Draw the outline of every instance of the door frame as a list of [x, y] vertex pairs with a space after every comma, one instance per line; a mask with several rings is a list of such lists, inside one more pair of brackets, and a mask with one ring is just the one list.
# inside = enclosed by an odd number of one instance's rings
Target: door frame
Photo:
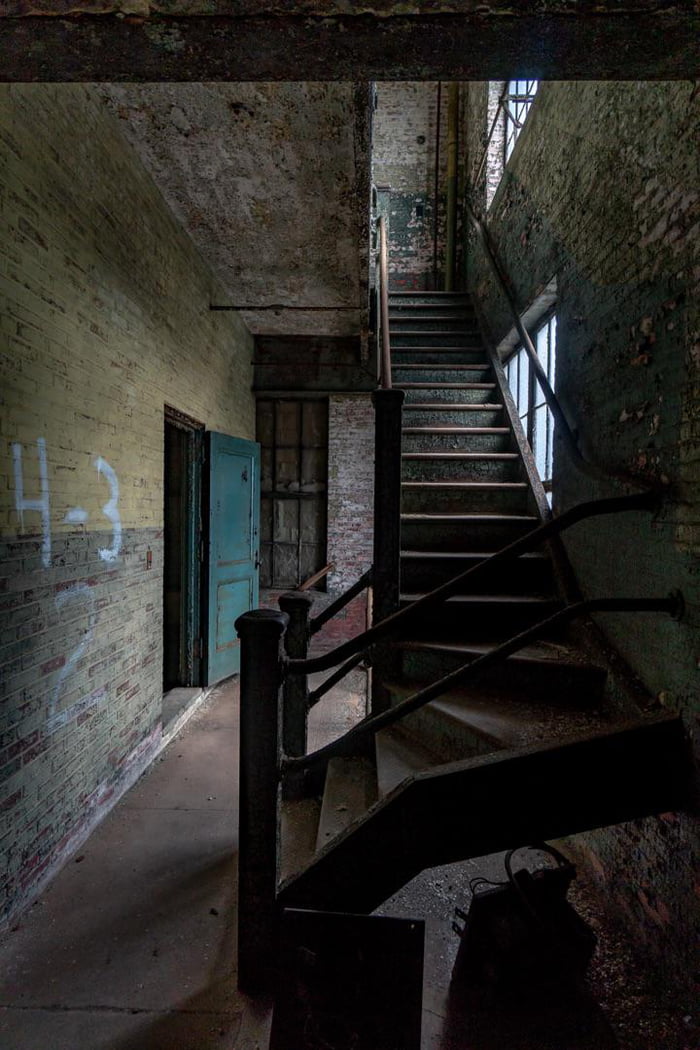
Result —
[[165, 403], [164, 408], [164, 426], [169, 425], [183, 432], [186, 436], [183, 484], [185, 489], [185, 500], [184, 527], [182, 532], [181, 580], [183, 596], [181, 604], [182, 626], [180, 637], [180, 686], [195, 687], [202, 685], [202, 642], [201, 638], [203, 525], [202, 518], [202, 483], [205, 425]]

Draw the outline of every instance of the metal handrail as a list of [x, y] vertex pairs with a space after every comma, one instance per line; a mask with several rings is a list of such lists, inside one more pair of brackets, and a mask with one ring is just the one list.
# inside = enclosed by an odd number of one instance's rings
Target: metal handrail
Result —
[[417, 710], [452, 688], [463, 685], [467, 680], [489, 667], [501, 662], [549, 630], [577, 618], [594, 612], [627, 611], [647, 612], [654, 611], [666, 612], [676, 618], [680, 618], [684, 608], [682, 596], [677, 593], [664, 598], [629, 598], [593, 599], [572, 604], [514, 636], [491, 651], [464, 665], [385, 711], [367, 717], [359, 722], [339, 739], [307, 755], [296, 757], [283, 756], [281, 764], [283, 771], [301, 771], [341, 752], [358, 740], [384, 729]]
[[381, 327], [382, 336], [381, 347], [381, 360], [380, 385], [382, 389], [391, 389], [392, 385], [391, 374], [391, 357], [389, 323], [388, 280], [388, 258], [386, 224], [384, 217], [380, 216], [378, 220], [379, 238], [379, 271], [380, 293]]
[[527, 354], [547, 404], [554, 418], [558, 434], [564, 439], [571, 458], [577, 469], [593, 479], [607, 483], [613, 478], [627, 485], [647, 491], [660, 491], [666, 487], [660, 482], [644, 480], [625, 472], [602, 468], [582, 455], [577, 439], [565, 415], [560, 402], [549, 381], [530, 336], [522, 321], [507, 279], [495, 252], [486, 227], [476, 214], [469, 202], [464, 202], [470, 219], [477, 232], [491, 269], [506, 300], [521, 342]]
[[490, 569], [529, 551], [578, 522], [594, 516], [633, 510], [656, 511], [660, 506], [658, 495], [652, 491], [586, 502], [570, 509], [530, 531], [524, 536], [443, 584], [403, 609], [399, 610], [329, 653], [303, 660], [291, 659], [287, 665], [287, 674], [309, 674], [332, 668], [356, 653], [364, 651], [402, 626], [414, 616], [456, 594], [465, 583], [471, 584]]

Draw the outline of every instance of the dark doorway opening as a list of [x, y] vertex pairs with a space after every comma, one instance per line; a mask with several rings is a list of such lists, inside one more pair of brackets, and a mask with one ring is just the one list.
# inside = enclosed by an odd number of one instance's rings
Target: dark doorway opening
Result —
[[[164, 425], [164, 487], [163, 660], [163, 688], [165, 693], [180, 688], [191, 688], [201, 685], [200, 609], [201, 605], [201, 480], [204, 425], [166, 406]], [[189, 697], [182, 696], [183, 704]]]

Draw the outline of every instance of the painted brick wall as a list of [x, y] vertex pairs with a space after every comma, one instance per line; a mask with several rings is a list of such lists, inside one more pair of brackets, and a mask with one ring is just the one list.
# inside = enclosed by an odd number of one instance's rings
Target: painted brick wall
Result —
[[[579, 429], [584, 451], [604, 467], [667, 483], [670, 499], [661, 516], [626, 515], [581, 525], [567, 535], [567, 548], [585, 596], [659, 595], [678, 587], [686, 597], [686, 614], [681, 624], [657, 615], [602, 616], [599, 623], [660, 705], [683, 712], [690, 734], [697, 733], [700, 606], [697, 587], [700, 547], [700, 336], [698, 310], [699, 174], [697, 145], [700, 122], [699, 92], [691, 83], [549, 83], [542, 85], [489, 212], [489, 225], [523, 311], [556, 275], [558, 331], [557, 389], [572, 424]], [[697, 932], [697, 897], [700, 881], [692, 860], [698, 823], [685, 813], [634, 823], [586, 837], [584, 842], [601, 888], [642, 944], [667, 969], [676, 988], [688, 989], [687, 959]], [[512, 323], [477, 245], [471, 248], [470, 284], [495, 342], [507, 334]], [[559, 511], [583, 500], [621, 491], [614, 482], [600, 485], [577, 474], [560, 446], [555, 447], [554, 507]], [[472, 93], [485, 97], [486, 85], [472, 85]]]
[[328, 578], [328, 590], [337, 595], [352, 584], [372, 565], [373, 555], [374, 443], [374, 409], [370, 395], [332, 395], [329, 400], [328, 513], [328, 561], [335, 563], [335, 570]]
[[[397, 289], [424, 289], [433, 287], [435, 192], [435, 151], [437, 124], [437, 82], [410, 82], [390, 83], [382, 82], [377, 85], [377, 109], [374, 118], [372, 176], [376, 186], [390, 186], [388, 224], [390, 285]], [[438, 273], [442, 273], [444, 262], [444, 239], [447, 126], [447, 90], [443, 87], [440, 111], [440, 158], [437, 208], [438, 212]]]
[[0, 445], [0, 582], [2, 682], [0, 700], [0, 905], [5, 916], [25, 904], [151, 758], [160, 740], [162, 677], [163, 409], [165, 402], [218, 430], [244, 437], [254, 436], [250, 335], [235, 314], [211, 314], [207, 304], [219, 290], [94, 91], [80, 85], [0, 87], [0, 162], [3, 172], [0, 248], [2, 297], [2, 441]]

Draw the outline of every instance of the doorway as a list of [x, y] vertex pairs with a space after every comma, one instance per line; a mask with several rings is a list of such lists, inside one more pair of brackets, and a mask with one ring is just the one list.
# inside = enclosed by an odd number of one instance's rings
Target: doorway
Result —
[[[165, 405], [164, 416], [164, 559], [163, 582], [163, 690], [165, 695], [183, 689], [190, 690], [201, 685], [201, 652], [200, 629], [201, 585], [200, 556], [202, 536], [201, 509], [201, 479], [204, 425]], [[189, 698], [186, 694], [179, 698], [186, 703]]]

